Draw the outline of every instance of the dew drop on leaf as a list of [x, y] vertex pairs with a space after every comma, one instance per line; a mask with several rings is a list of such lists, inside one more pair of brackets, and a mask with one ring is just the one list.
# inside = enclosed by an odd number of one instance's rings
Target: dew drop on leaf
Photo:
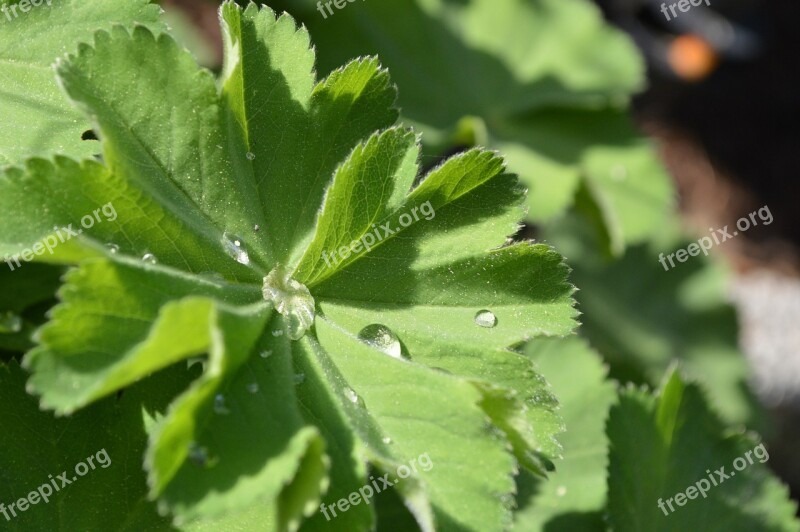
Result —
[[256, 224], [254, 226], [254, 232], [259, 232], [260, 230], [260, 225]]
[[259, 391], [259, 387], [258, 383], [251, 383], [247, 385], [247, 391], [253, 394], [257, 393]]
[[222, 243], [226, 252], [238, 262], [244, 265], [250, 265], [250, 260], [248, 252], [245, 250], [243, 242], [240, 238], [225, 232], [222, 238]]
[[286, 319], [289, 337], [293, 340], [300, 340], [313, 323], [315, 315], [315, 301], [307, 287], [293, 279], [283, 266], [278, 265], [263, 279], [262, 293], [265, 300], [272, 303], [275, 309]]
[[382, 438], [382, 442], [385, 444], [390, 444], [392, 443], [392, 439], [389, 437], [387, 436]]
[[476, 314], [474, 319], [476, 324], [481, 327], [490, 328], [495, 327], [497, 323], [497, 318], [491, 311], [487, 310], [482, 310], [477, 313]]
[[358, 338], [372, 347], [394, 358], [403, 359], [402, 352], [402, 348], [398, 337], [386, 326], [379, 324], [373, 324], [365, 327], [358, 333]]
[[157, 258], [151, 253], [145, 253], [142, 258], [142, 261], [148, 264], [153, 264], [153, 265], [157, 263]]
[[284, 331], [281, 329], [277, 329], [272, 331], [272, 335], [275, 337], [277, 337], [282, 336]]
[[214, 411], [218, 414], [226, 415], [230, 413], [230, 411], [227, 407], [225, 403], [225, 397], [221, 394], [216, 394], [214, 402]]
[[264, 350], [260, 352], [260, 357], [265, 359], [272, 355], [272, 350]]
[[303, 373], [297, 373], [299, 374], [295, 374], [293, 379], [295, 384], [302, 384], [305, 380], [305, 374]]
[[193, 442], [189, 448], [188, 457], [192, 463], [199, 467], [209, 468], [216, 464], [216, 460], [210, 460], [207, 448], [197, 445], [199, 444]]
[[21, 331], [23, 323], [20, 316], [12, 312], [8, 312], [0, 314], [0, 333], [17, 333]]
[[344, 393], [348, 400], [352, 402], [353, 403], [358, 403], [359, 399], [359, 398], [355, 391], [350, 388], [346, 387], [345, 389], [344, 387]]
[[246, 154], [246, 158], [251, 161], [255, 159], [256, 157], [256, 155], [252, 152], [247, 152]]
[[113, 254], [117, 254], [119, 251], [119, 246], [115, 244], [111, 243], [107, 243], [105, 246], [109, 253]]

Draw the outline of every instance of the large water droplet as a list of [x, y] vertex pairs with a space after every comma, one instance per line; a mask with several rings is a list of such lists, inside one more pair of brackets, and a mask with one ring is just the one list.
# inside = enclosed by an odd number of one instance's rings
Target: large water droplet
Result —
[[487, 310], [482, 310], [477, 312], [474, 319], [476, 324], [482, 327], [489, 328], [495, 327], [497, 323], [497, 318], [491, 311]]
[[402, 348], [398, 337], [386, 326], [379, 324], [373, 324], [365, 327], [358, 333], [358, 338], [369, 345], [388, 355], [398, 359], [402, 359]]
[[142, 261], [148, 264], [152, 264], [153, 265], [157, 263], [157, 259], [153, 254], [148, 252], [148, 253], [143, 254]]
[[218, 414], [226, 415], [230, 413], [230, 411], [227, 407], [225, 403], [225, 397], [221, 394], [216, 394], [214, 402], [214, 411]]
[[272, 303], [275, 309], [283, 315], [287, 323], [289, 337], [293, 340], [299, 340], [312, 325], [315, 317], [315, 301], [307, 287], [291, 278], [289, 273], [279, 264], [264, 278], [263, 283], [262, 293], [265, 300]]
[[256, 155], [252, 152], [247, 152], [246, 154], [246, 158], [251, 161], [255, 159], [256, 157]]
[[111, 243], [106, 243], [105, 246], [109, 253], [113, 254], [117, 254], [119, 251], [119, 246], [115, 244]]
[[250, 265], [250, 260], [248, 252], [245, 250], [243, 242], [240, 238], [225, 232], [222, 238], [222, 244], [228, 254], [241, 264], [246, 265]]
[[23, 324], [22, 318], [18, 315], [12, 312], [8, 312], [0, 314], [0, 333], [17, 333], [21, 331]]

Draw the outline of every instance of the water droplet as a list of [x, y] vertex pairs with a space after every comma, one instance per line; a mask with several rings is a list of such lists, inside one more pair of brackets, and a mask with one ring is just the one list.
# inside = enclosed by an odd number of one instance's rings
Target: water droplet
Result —
[[21, 331], [23, 324], [22, 317], [12, 312], [7, 312], [0, 315], [0, 333], [17, 333]]
[[391, 444], [393, 440], [389, 437], [387, 436], [382, 438], [382, 442], [385, 444]]
[[153, 265], [157, 263], [157, 258], [151, 253], [145, 253], [142, 258], [142, 261], [148, 264], [149, 264]]
[[277, 329], [272, 331], [272, 335], [275, 337], [278, 337], [283, 335], [284, 331], [281, 329]]
[[567, 487], [562, 485], [563, 486], [558, 486], [556, 489], [556, 495], [560, 497], [562, 497], [566, 495], [567, 491]]
[[402, 348], [399, 340], [395, 334], [386, 326], [379, 324], [373, 324], [365, 327], [358, 333], [358, 338], [372, 347], [394, 358], [403, 359], [402, 352]]
[[256, 224], [254, 226], [254, 232], [259, 232], [260, 230], [260, 225]]
[[119, 250], [120, 249], [118, 245], [111, 243], [107, 243], [105, 246], [109, 253], [114, 254], [118, 254]]
[[297, 373], [299, 374], [295, 374], [293, 379], [295, 384], [302, 384], [305, 380], [305, 374], [303, 373]]
[[228, 254], [241, 264], [246, 265], [250, 265], [250, 260], [248, 252], [245, 250], [243, 242], [240, 238], [225, 232], [222, 238], [222, 244]]
[[209, 461], [208, 456], [208, 450], [204, 447], [199, 446], [195, 442], [190, 445], [188, 456], [191, 461], [196, 465], [202, 467], [206, 467]]
[[258, 383], [251, 383], [247, 385], [247, 389], [251, 394], [255, 394], [259, 391], [259, 387]]
[[272, 354], [272, 350], [265, 350], [260, 352], [260, 357], [265, 359], [271, 356]]
[[612, 167], [610, 171], [610, 175], [614, 181], [624, 181], [628, 176], [628, 172], [626, 167], [619, 164]]
[[352, 402], [353, 403], [358, 403], [359, 399], [359, 397], [353, 389], [345, 387], [347, 388], [344, 388], [344, 393], [348, 400]]
[[476, 314], [474, 319], [476, 324], [482, 327], [489, 328], [495, 327], [497, 323], [497, 318], [491, 311], [487, 310], [481, 310]]
[[283, 266], [278, 265], [263, 279], [262, 293], [265, 300], [272, 303], [274, 307], [286, 320], [288, 331], [288, 336], [293, 340], [298, 340], [304, 336], [306, 331], [313, 325], [315, 314], [315, 301], [307, 287], [293, 279]]
[[252, 152], [247, 152], [246, 154], [246, 158], [251, 161], [255, 159], [256, 157], [256, 155]]
[[225, 397], [221, 394], [216, 394], [214, 402], [214, 410], [217, 414], [226, 415], [230, 413], [230, 411], [227, 407], [225, 403]]

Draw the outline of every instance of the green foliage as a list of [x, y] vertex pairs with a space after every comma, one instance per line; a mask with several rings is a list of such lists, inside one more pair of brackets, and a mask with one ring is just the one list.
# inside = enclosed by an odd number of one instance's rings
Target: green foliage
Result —
[[[222, 519], [236, 510], [269, 522], [277, 529], [296, 528], [305, 515], [310, 528], [367, 529], [376, 520], [371, 507], [359, 506], [328, 524], [316, 509], [320, 501], [331, 504], [367, 483], [368, 467], [388, 473], [426, 453], [434, 464], [396, 486], [422, 527], [499, 529], [511, 521], [512, 477], [520, 465], [541, 474], [560, 453], [553, 436], [562, 428], [547, 387], [526, 357], [505, 348], [532, 336], [567, 334], [574, 326], [571, 291], [560, 256], [546, 246], [526, 243], [504, 246], [507, 236], [517, 229], [524, 195], [495, 155], [475, 149], [446, 162], [413, 186], [418, 176], [416, 135], [392, 126], [394, 90], [374, 59], [355, 60], [317, 84], [307, 34], [288, 17], [227, 4], [221, 13], [227, 38], [225, 71], [219, 85], [167, 36], [156, 37], [144, 27], [98, 32], [93, 42], [57, 64], [61, 86], [89, 118], [102, 141], [104, 163], [33, 159], [0, 178], [0, 203], [12, 216], [0, 223], [2, 235], [16, 235], [0, 251], [14, 254], [109, 201], [117, 214], [60, 247], [47, 260], [75, 264], [59, 293], [60, 302], [24, 363], [32, 371], [29, 390], [41, 395], [41, 405], [65, 415], [185, 360], [203, 356], [203, 372], [150, 427], [146, 461], [151, 496], [182, 525], [200, 519]], [[314, 327], [295, 342], [288, 326], [301, 310], [263, 299], [262, 279], [279, 265], [293, 277], [286, 286], [306, 285], [315, 301]], [[387, 223], [395, 230], [376, 245], [327, 268], [322, 255]], [[378, 316], [392, 346], [365, 335]], [[403, 217], [424, 203], [433, 215], [407, 223]], [[475, 315], [489, 308], [496, 326], [479, 326]], [[481, 235], [465, 243], [462, 235]]]
[[574, 203], [576, 195], [582, 188], [597, 207], [612, 252], [619, 254], [628, 244], [640, 241], [658, 229], [673, 204], [671, 183], [649, 143], [635, 132], [625, 110], [629, 97], [644, 86], [644, 67], [631, 42], [621, 33], [606, 25], [596, 7], [582, 0], [473, 0], [469, 2], [406, 0], [359, 3], [323, 17], [313, 0], [285, 0], [270, 3], [296, 13], [309, 28], [320, 49], [320, 68], [327, 73], [352, 56], [378, 54], [400, 87], [400, 102], [404, 120], [421, 128], [430, 155], [440, 154], [455, 147], [479, 145], [495, 149], [506, 155], [510, 169], [532, 189], [527, 206], [530, 221], [550, 222]]
[[[669, 372], [661, 391], [656, 396], [630, 388], [620, 394], [619, 405], [612, 408], [608, 425], [610, 445], [609, 492], [609, 515], [611, 527], [616, 530], [643, 531], [680, 531], [691, 529], [714, 531], [800, 531], [800, 524], [796, 518], [796, 504], [788, 500], [787, 491], [768, 471], [764, 464], [769, 454], [752, 450], [757, 446], [755, 440], [747, 435], [725, 431], [724, 424], [709, 409], [698, 386], [684, 382], [677, 372]], [[658, 500], [672, 498], [679, 492], [684, 492], [683, 504], [673, 503], [674, 512], [658, 508]], [[697, 484], [705, 478], [705, 484]]]
[[[57, 244], [14, 269], [0, 270], [0, 394], [0, 503], [11, 503], [105, 448], [112, 465], [96, 468], [50, 500], [1, 523], [12, 530], [342, 530], [606, 530], [800, 530], [784, 487], [759, 463], [666, 518], [656, 504], [755, 446], [751, 437], [726, 430], [726, 423], [764, 423], [745, 386], [746, 370], [735, 344], [735, 317], [722, 298], [722, 274], [702, 260], [665, 274], [653, 255], [676, 246], [675, 232], [667, 225], [673, 192], [648, 143], [635, 132], [623, 107], [643, 83], [641, 61], [626, 37], [604, 24], [597, 10], [581, 0], [407, 0], [355, 3], [324, 20], [309, 2], [286, 2], [308, 25], [320, 52], [319, 64], [307, 29], [267, 8], [223, 3], [224, 67], [216, 77], [162, 30], [157, 7], [142, 0], [114, 6], [107, 0], [60, 0], [8, 23], [0, 39], [0, 117], [22, 126], [0, 132], [0, 257], [13, 257], [48, 242]], [[576, 269], [573, 273], [550, 245], [514, 239], [527, 212]], [[384, 476], [392, 485], [366, 503], [352, 504], [352, 495]], [[666, 385], [657, 395], [616, 384], [659, 382], [667, 371]], [[579, 287], [584, 339], [577, 337], [572, 278]], [[82, 221], [100, 209], [104, 215], [88, 227]], [[702, 384], [724, 423], [704, 402]], [[677, 358], [690, 383], [671, 370]], [[63, 228], [81, 232], [62, 242]], [[100, 142], [80, 138], [92, 128]]]
[[4, 127], [0, 128], [0, 165], [18, 163], [31, 156], [48, 156], [59, 154], [75, 157], [88, 157], [100, 151], [97, 142], [81, 140], [82, 134], [91, 127], [90, 121], [69, 103], [58, 86], [51, 67], [56, 58], [75, 50], [79, 42], [90, 40], [95, 31], [119, 24], [132, 28], [135, 22], [157, 31], [163, 26], [158, 21], [159, 7], [149, 4], [149, 0], [128, 0], [121, 2], [110, 0], [51, 0], [38, 6], [28, 5], [28, 12], [16, 11], [17, 16], [8, 21], [9, 15], [0, 15], [0, 86], [0, 112]]

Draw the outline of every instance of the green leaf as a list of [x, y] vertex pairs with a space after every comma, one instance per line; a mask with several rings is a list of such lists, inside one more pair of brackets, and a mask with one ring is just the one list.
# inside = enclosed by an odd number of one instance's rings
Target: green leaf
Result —
[[[497, 155], [475, 149], [419, 177], [417, 134], [395, 127], [394, 89], [374, 58], [355, 60], [317, 83], [308, 36], [292, 19], [252, 5], [243, 10], [228, 2], [221, 9], [226, 40], [226, 65], [220, 81], [201, 68], [167, 36], [155, 36], [144, 27], [96, 33], [94, 42], [58, 63], [60, 81], [70, 97], [92, 120], [102, 142], [104, 163], [33, 159], [0, 175], [0, 206], [12, 216], [0, 218], [0, 252], [16, 254], [55, 237], [70, 223], [83, 231], [32, 257], [37, 261], [75, 264], [59, 293], [60, 301], [24, 362], [33, 373], [28, 385], [45, 407], [67, 414], [134, 384], [188, 363], [201, 365], [202, 375], [184, 388], [165, 413], [150, 420], [146, 463], [151, 497], [184, 528], [247, 527], [258, 521], [268, 529], [370, 529], [379, 518], [366, 503], [327, 521], [318, 504], [334, 505], [371, 481], [372, 474], [395, 476], [417, 464], [395, 487], [421, 528], [499, 530], [510, 524], [514, 474], [521, 465], [541, 473], [560, 450], [553, 436], [562, 428], [553, 397], [527, 358], [507, 348], [533, 336], [568, 334], [575, 326], [572, 293], [563, 259], [547, 245], [505, 242], [518, 228], [524, 195]], [[371, 231], [372, 219], [396, 228], [393, 236], [329, 269], [322, 255]], [[427, 455], [434, 467], [419, 467]]]
[[[182, 379], [159, 379], [158, 383], [129, 389], [117, 398], [109, 398], [67, 419], [56, 418], [50, 413], [39, 411], [34, 398], [24, 393], [26, 375], [13, 360], [8, 366], [0, 366], [0, 400], [5, 406], [0, 413], [0, 499], [4, 513], [0, 518], [4, 530], [41, 530], [64, 531], [95, 530], [131, 531], [142, 530], [164, 531], [173, 530], [166, 519], [158, 516], [155, 505], [146, 500], [146, 481], [140, 465], [146, 442], [142, 413], [143, 403], [151, 406], [169, 400], [169, 394]], [[30, 492], [39, 493], [31, 498], [37, 502], [21, 512], [18, 500], [28, 498]], [[68, 484], [58, 478], [61, 474]]]
[[580, 185], [588, 186], [602, 214], [599, 220], [604, 230], [613, 235], [611, 252], [620, 253], [628, 244], [638, 242], [657, 230], [674, 203], [672, 186], [651, 145], [637, 133], [624, 109], [631, 94], [644, 86], [644, 65], [635, 48], [625, 35], [605, 23], [597, 7], [583, 0], [509, 0], [500, 4], [490, 0], [463, 2], [405, 0], [351, 4], [331, 15], [314, 1], [286, 0], [275, 3], [300, 15], [319, 45], [321, 71], [328, 72], [350, 57], [377, 53], [399, 83], [403, 120], [424, 130], [428, 154], [442, 153], [454, 147], [481, 145], [500, 150], [507, 158], [509, 167], [533, 190], [528, 202], [530, 220], [541, 223], [551, 221], [572, 205]]
[[0, 36], [0, 120], [5, 126], [0, 131], [0, 165], [16, 164], [31, 156], [49, 156], [56, 153], [77, 157], [88, 157], [100, 151], [98, 142], [82, 139], [82, 134], [91, 127], [91, 123], [69, 103], [57, 85], [55, 74], [51, 68], [56, 59], [74, 50], [78, 41], [91, 39], [95, 31], [120, 24], [130, 28], [137, 22], [157, 31], [163, 26], [157, 21], [159, 8], [146, 0], [132, 0], [121, 3], [110, 0], [97, 0], [90, 2], [79, 0], [44, 0], [37, 6], [26, 2], [25, 13], [18, 2], [11, 2], [0, 16], [3, 29]]
[[657, 396], [630, 388], [621, 394], [619, 405], [612, 408], [608, 425], [608, 436], [611, 443], [609, 477], [609, 516], [612, 529], [636, 531], [669, 531], [692, 530], [725, 531], [738, 530], [793, 531], [800, 530], [800, 523], [795, 516], [796, 504], [789, 499], [788, 490], [769, 471], [765, 463], [770, 458], [766, 448], [748, 435], [726, 432], [723, 423], [709, 410], [699, 386], [683, 382], [677, 371], [671, 371]]
[[603, 515], [606, 505], [608, 439], [605, 434], [605, 425], [609, 410], [617, 395], [615, 385], [606, 379], [607, 371], [598, 355], [582, 339], [572, 337], [564, 339], [541, 339], [530, 342], [526, 348], [526, 355], [534, 360], [538, 369], [551, 384], [561, 406], [560, 412], [567, 430], [558, 438], [564, 446], [563, 459], [556, 462], [556, 471], [543, 481], [522, 472], [517, 480], [519, 488], [518, 502], [519, 508], [515, 513], [515, 530], [605, 530]]
[[582, 289], [577, 294], [583, 314], [583, 333], [611, 365], [611, 376], [623, 382], [657, 384], [673, 362], [679, 359], [687, 376], [703, 384], [709, 391], [709, 400], [726, 421], [762, 429], [766, 420], [756, 399], [747, 386], [748, 370], [746, 359], [739, 349], [736, 314], [727, 297], [727, 272], [720, 264], [699, 256], [666, 272], [659, 262], [659, 254], [672, 252], [687, 245], [687, 239], [674, 222], [664, 226], [662, 234], [647, 243], [630, 248], [620, 259], [610, 260], [596, 251], [594, 231], [578, 216], [567, 216], [543, 235], [570, 259], [576, 285]]

